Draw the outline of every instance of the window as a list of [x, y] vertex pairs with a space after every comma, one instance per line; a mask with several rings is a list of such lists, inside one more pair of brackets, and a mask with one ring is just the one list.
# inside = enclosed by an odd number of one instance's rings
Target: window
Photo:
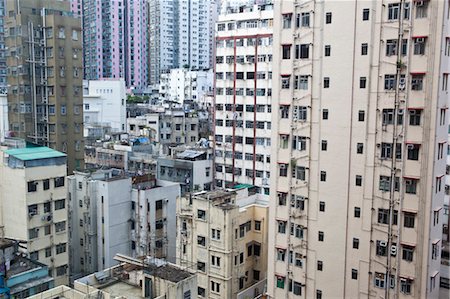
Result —
[[400, 3], [393, 3], [388, 5], [388, 20], [396, 20], [399, 18], [400, 10]]
[[37, 185], [38, 183], [34, 181], [31, 181], [27, 183], [28, 188], [28, 192], [33, 192], [37, 191]]
[[204, 288], [200, 287], [198, 287], [198, 296], [203, 297], [207, 296], [206, 295], [206, 290]]
[[358, 121], [363, 122], [365, 119], [365, 111], [361, 110], [358, 112]]
[[351, 270], [351, 275], [352, 279], [356, 279], [354, 280], [358, 279], [358, 270], [354, 269]]
[[384, 241], [377, 240], [376, 243], [376, 255], [381, 256], [387, 256], [387, 243], [388, 242]]
[[307, 90], [308, 88], [308, 80], [309, 80], [307, 75], [301, 75], [299, 76], [295, 76], [294, 88], [296, 89]]
[[322, 291], [320, 290], [316, 290], [316, 299], [322, 299]]
[[326, 140], [322, 140], [321, 143], [321, 150], [323, 151], [327, 151], [327, 142]]
[[59, 222], [55, 223], [55, 232], [62, 232], [66, 230], [66, 222], [64, 221]]
[[420, 145], [416, 144], [408, 144], [407, 147], [407, 159], [410, 160], [418, 160], [419, 158], [419, 153]]
[[286, 223], [288, 222], [284, 221], [277, 221], [278, 225], [278, 233], [283, 234], [287, 233], [286, 232]]
[[426, 42], [426, 37], [415, 37], [417, 38], [413, 38], [414, 45], [414, 49], [413, 51], [414, 55], [423, 55], [425, 54]]
[[302, 27], [310, 27], [310, 13], [308, 12], [304, 12], [306, 13], [301, 13], [300, 22], [301, 23], [296, 25], [298, 26], [296, 27], [300, 27], [298, 25], [300, 25]]
[[414, 109], [416, 110], [409, 110], [409, 116], [410, 116], [409, 120], [409, 124], [412, 126], [420, 126], [421, 120], [421, 110]]
[[355, 185], [358, 186], [362, 186], [362, 176], [360, 175], [356, 175], [355, 181]]
[[39, 251], [33, 251], [35, 252], [30, 252], [30, 259], [35, 261], [39, 259]]
[[427, 1], [417, 1], [416, 3], [415, 1], [416, 7], [416, 16], [414, 16], [418, 19], [419, 18], [425, 18], [427, 17], [427, 13], [428, 3]]
[[361, 212], [361, 211], [360, 207], [355, 207], [354, 210], [354, 217], [356, 218], [360, 218]]
[[412, 280], [410, 279], [401, 278], [400, 281], [400, 292], [406, 294], [411, 294]]
[[279, 288], [284, 289], [285, 279], [285, 277], [279, 276], [277, 276], [277, 278], [276, 282], [277, 288]]
[[439, 256], [439, 240], [437, 243], [433, 243], [432, 246], [432, 259], [436, 260]]
[[51, 257], [52, 255], [52, 249], [53, 248], [49, 247], [45, 249], [45, 257]]
[[61, 243], [63, 244], [58, 244], [55, 246], [56, 250], [56, 254], [59, 255], [57, 254], [65, 253], [66, 251], [66, 243]]
[[206, 238], [203, 236], [199, 236], [201, 235], [197, 236], [197, 244], [201, 246], [206, 246]]
[[291, 45], [282, 45], [282, 59], [290, 59], [291, 47]]
[[321, 201], [319, 203], [319, 211], [321, 212], [325, 212], [325, 202]]
[[326, 180], [326, 171], [321, 171], [320, 174], [320, 180], [321, 182], [325, 182]]
[[325, 48], [324, 55], [327, 57], [331, 55], [331, 46], [329, 45], [325, 45]]
[[323, 109], [322, 114], [322, 118], [323, 120], [327, 120], [329, 115], [328, 109]]
[[366, 43], [362, 43], [361, 46], [361, 55], [364, 56], [368, 54], [368, 44]]
[[58, 32], [58, 38], [65, 38], [65, 28], [63, 27], [59, 27]]
[[353, 248], [355, 249], [359, 249], [359, 239], [357, 238], [353, 238]]
[[51, 203], [49, 202], [45, 202], [44, 205], [44, 213], [48, 213], [51, 212]]
[[290, 75], [282, 75], [281, 78], [281, 88], [284, 89], [289, 89], [290, 87]]
[[363, 143], [357, 143], [357, 154], [363, 154], [363, 151], [364, 147]]
[[404, 227], [409, 228], [414, 228], [415, 224], [415, 215], [416, 214], [412, 213], [405, 212], [404, 215]]
[[197, 212], [197, 218], [199, 219], [206, 220], [206, 211], [204, 210], [198, 209]]
[[383, 273], [375, 272], [374, 285], [379, 288], [385, 288], [385, 274]]
[[54, 178], [54, 186], [55, 188], [64, 186], [65, 182], [65, 178], [63, 177], [56, 177], [58, 178]]
[[309, 57], [309, 44], [303, 44], [299, 45], [296, 45], [296, 54], [295, 52], [296, 59], [308, 59]]
[[403, 245], [402, 248], [402, 259], [406, 261], [413, 261], [414, 249], [414, 247], [410, 246]]
[[411, 81], [411, 89], [417, 91], [419, 91], [423, 89], [423, 84], [424, 76], [422, 75], [413, 75]]
[[257, 231], [261, 231], [261, 221], [257, 221], [255, 220], [254, 226], [254, 230]]
[[[390, 215], [389, 209], [378, 209], [378, 223], [383, 224], [389, 224], [390, 219], [389, 215]], [[395, 225], [397, 224], [398, 216], [398, 211], [396, 210], [394, 210], [393, 219], [393, 224]]]
[[370, 10], [368, 9], [363, 9], [362, 20], [365, 21], [369, 20], [369, 16]]
[[29, 239], [31, 239], [38, 238], [38, 234], [39, 230], [38, 228], [31, 228], [33, 229], [29, 229]]
[[51, 233], [51, 225], [46, 225], [44, 228], [44, 235], [50, 235]]
[[213, 266], [220, 267], [220, 257], [219, 257], [212, 255], [211, 258], [211, 265]]
[[286, 205], [287, 193], [283, 192], [279, 192], [277, 193], [278, 201], [278, 205], [283, 206], [285, 206]]
[[332, 20], [332, 14], [331, 12], [327, 12], [326, 14], [325, 21], [326, 24], [331, 24]]
[[220, 240], [221, 236], [221, 230], [217, 229], [212, 229], [211, 232], [211, 238], [214, 240]]
[[50, 187], [50, 180], [48, 179], [44, 179], [43, 182], [43, 190], [48, 190]]
[[323, 87], [325, 88], [329, 88], [330, 86], [330, 78], [328, 77], [324, 77], [323, 83]]
[[318, 233], [318, 241], [323, 242], [324, 240], [324, 232], [320, 231]]
[[319, 271], [323, 271], [323, 261], [317, 261], [317, 270]]
[[405, 193], [410, 194], [416, 194], [417, 188], [417, 180], [413, 179], [405, 179]]
[[292, 14], [284, 14], [283, 17], [283, 29], [287, 29], [291, 28]]
[[286, 250], [284, 249], [277, 249], [277, 260], [279, 261], [283, 261], [284, 263], [286, 255]]
[[279, 164], [279, 176], [283, 177], [287, 177], [288, 169], [288, 164]]
[[281, 118], [284, 119], [288, 119], [289, 117], [289, 110], [290, 106], [288, 105], [282, 105], [281, 107], [280, 105], [280, 110]]

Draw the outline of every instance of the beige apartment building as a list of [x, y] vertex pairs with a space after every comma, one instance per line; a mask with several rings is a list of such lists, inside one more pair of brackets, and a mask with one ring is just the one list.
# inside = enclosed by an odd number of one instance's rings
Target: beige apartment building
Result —
[[219, 17], [216, 27], [215, 98], [214, 128], [215, 142], [215, 186], [222, 188], [230, 188], [238, 184], [250, 184], [256, 186], [261, 193], [269, 194], [271, 130], [272, 72], [272, 60], [273, 4], [269, 1], [261, 1], [257, 5], [227, 8]]
[[76, 169], [84, 169], [83, 116], [82, 80], [83, 74], [81, 21], [71, 16], [69, 1], [46, 0], [23, 0], [19, 1], [7, 0], [4, 20], [7, 72], [9, 124], [10, 131], [17, 137], [67, 153], [69, 174]]
[[237, 190], [220, 190], [195, 193], [181, 199], [177, 205], [177, 264], [187, 268], [197, 270], [198, 296], [206, 298], [245, 298], [238, 296], [240, 292], [253, 287], [251, 294], [260, 294], [265, 290], [260, 282], [265, 280], [267, 268], [268, 197], [261, 194], [249, 194], [248, 188]]
[[65, 154], [46, 147], [15, 148], [3, 150], [1, 154], [0, 177], [0, 222], [3, 236], [19, 240], [22, 249], [29, 255], [30, 259], [35, 260], [48, 266], [50, 275], [54, 277], [56, 285], [68, 284], [68, 258], [67, 209], [65, 178], [67, 173], [66, 164], [67, 159]]
[[272, 166], [268, 261], [268, 296], [272, 298], [438, 298], [445, 166], [448, 123], [448, 83], [450, 46], [448, 1], [369, 0], [365, 1], [297, 1], [274, 1], [274, 36], [272, 94]]

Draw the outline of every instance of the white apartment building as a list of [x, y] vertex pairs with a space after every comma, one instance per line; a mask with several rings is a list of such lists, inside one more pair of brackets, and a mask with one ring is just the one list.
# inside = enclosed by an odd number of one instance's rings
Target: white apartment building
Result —
[[194, 71], [183, 68], [169, 70], [170, 72], [161, 74], [159, 87], [160, 99], [164, 102], [172, 102], [182, 104], [182, 105], [200, 101], [204, 97], [212, 92], [213, 84], [213, 74], [212, 70], [204, 71]]
[[5, 138], [8, 134], [9, 132], [8, 111], [7, 98], [6, 94], [0, 94], [0, 142], [3, 142]]
[[132, 182], [133, 184], [131, 196], [132, 200], [131, 210], [131, 252], [132, 256], [137, 257], [150, 255], [157, 258], [162, 258], [170, 262], [175, 262], [176, 246], [176, 212], [176, 202], [180, 196], [180, 185], [176, 183], [161, 180], [157, 180], [149, 174], [140, 176], [134, 177]]
[[93, 126], [104, 126], [111, 127], [113, 132], [122, 132], [126, 130], [126, 90], [125, 81], [122, 79], [104, 79], [100, 80], [93, 80], [87, 81], [88, 86], [87, 93], [83, 95], [83, 110], [85, 138], [89, 129]]
[[258, 187], [265, 194], [269, 194], [270, 163], [272, 96], [272, 51], [273, 15], [272, 4], [260, 4], [243, 8], [241, 12], [233, 12], [220, 15], [216, 27], [215, 101], [215, 175], [217, 187], [231, 187], [237, 184], [250, 184]]
[[124, 176], [122, 170], [112, 169], [104, 171], [98, 171], [93, 173], [85, 172], [76, 172], [68, 178], [69, 217], [70, 245], [70, 269], [71, 281], [84, 276], [118, 264], [114, 259], [115, 254], [131, 254], [130, 222], [131, 218], [131, 178]]
[[249, 194], [248, 189], [228, 190], [205, 191], [188, 195], [179, 200], [177, 206], [177, 264], [188, 268], [197, 270], [198, 282], [198, 296], [202, 298], [238, 298], [238, 294], [246, 289], [254, 287], [251, 295], [255, 297], [263, 293], [264, 288], [261, 284], [266, 279], [267, 263], [267, 254], [268, 206], [268, 196], [260, 194]]
[[[275, 1], [274, 17], [273, 96], [271, 189], [269, 237], [268, 294], [270, 298], [432, 298], [438, 298], [442, 239], [442, 222], [448, 122], [448, 82], [450, 46], [448, 26], [450, 13], [447, 1], [370, 0], [366, 1], [298, 1]], [[297, 263], [288, 258], [291, 252], [301, 260]]]
[[209, 69], [212, 52], [211, 44], [210, 24], [215, 22], [215, 16], [218, 14], [213, 13], [217, 6], [216, 0], [179, 1], [149, 0], [149, 42], [150, 60], [149, 64], [150, 74], [150, 84], [154, 85], [159, 83], [161, 74], [175, 68], [180, 68], [186, 66], [194, 70]]
[[48, 266], [50, 275], [54, 277], [56, 285], [68, 284], [68, 261], [67, 207], [65, 179], [67, 171], [67, 159], [65, 154], [46, 147], [25, 147], [21, 148], [4, 149], [1, 156], [2, 162], [0, 166], [0, 222], [3, 236], [21, 241], [24, 246], [22, 250], [29, 254], [30, 259], [38, 261]]

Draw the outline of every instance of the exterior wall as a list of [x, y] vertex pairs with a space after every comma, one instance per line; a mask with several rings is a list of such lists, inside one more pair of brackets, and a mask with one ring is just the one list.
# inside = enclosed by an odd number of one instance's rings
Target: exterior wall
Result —
[[2, 94], [0, 94], [0, 141], [3, 142], [5, 137], [9, 132], [8, 112], [8, 108], [7, 99], [6, 95]]
[[[66, 177], [66, 165], [54, 166], [33, 167], [22, 169], [13, 169], [3, 164], [1, 167], [2, 223], [5, 237], [26, 241], [26, 252], [38, 261], [48, 266], [50, 272], [55, 279], [55, 284], [58, 285], [68, 283], [68, 237], [66, 227], [61, 231], [57, 232], [55, 228], [55, 223], [63, 223], [67, 228], [67, 208], [55, 210], [55, 200], [65, 200], [65, 206], [67, 206], [65, 186], [59, 187], [54, 187], [54, 178], [62, 177]], [[33, 192], [27, 192], [27, 183], [31, 181], [37, 181], [37, 191]], [[28, 206], [37, 204], [37, 214], [29, 214]], [[50, 179], [50, 188], [47, 190], [43, 190], [43, 180]], [[28, 233], [32, 229], [37, 229], [37, 237], [32, 239]], [[56, 245], [64, 245], [65, 249], [63, 252], [56, 254]], [[45, 252], [48, 247], [51, 251], [51, 255], [47, 257]], [[49, 205], [50, 211], [44, 211], [44, 205]], [[46, 232], [46, 226], [50, 231], [49, 235]], [[62, 272], [57, 276], [57, 269]]]
[[269, 194], [270, 163], [272, 92], [272, 31], [273, 13], [271, 5], [256, 5], [246, 8], [245, 12], [225, 14], [220, 15], [216, 27], [215, 104], [215, 175], [217, 187], [231, 187], [237, 184], [251, 184], [257, 186], [264, 193]]
[[[176, 234], [176, 214], [171, 212], [176, 209], [176, 202], [180, 194], [180, 188], [179, 184], [160, 180], [157, 180], [157, 186], [149, 189], [137, 189], [133, 186], [132, 193], [132, 200], [134, 209], [132, 211], [132, 226], [131, 233], [132, 247], [132, 256], [139, 256], [148, 255], [160, 258], [164, 258], [172, 263], [175, 259], [176, 249], [175, 250]], [[156, 209], [156, 202], [161, 200], [162, 204], [162, 209]], [[161, 223], [162, 228], [156, 228], [156, 222]]]
[[[268, 210], [267, 201], [263, 204], [255, 203], [255, 196], [241, 199], [243, 204], [235, 205], [233, 192], [223, 196], [230, 199], [228, 204], [220, 204], [221, 200], [217, 198], [209, 198], [207, 193], [198, 196], [194, 194], [180, 200], [177, 207], [178, 230], [177, 241], [177, 263], [182, 266], [193, 267], [197, 264], [198, 276], [199, 296], [209, 298], [235, 298], [239, 292], [262, 280], [266, 277], [267, 263], [267, 248]], [[256, 256], [248, 250], [248, 246], [256, 243], [260, 245], [260, 255]], [[206, 211], [205, 220], [198, 217], [198, 210]], [[240, 231], [249, 221], [251, 230], [244, 230], [242, 236]], [[219, 291], [211, 289], [212, 282], [220, 284]], [[197, 242], [201, 237], [205, 237], [205, 247]], [[213, 230], [220, 231], [220, 238], [213, 237]], [[260, 221], [260, 230], [255, 230], [255, 221]], [[213, 263], [213, 256], [220, 259], [219, 265]], [[255, 279], [254, 270], [259, 271], [259, 279]], [[240, 257], [242, 253], [243, 258], [241, 263]], [[203, 289], [203, 296], [199, 291]], [[239, 285], [242, 278], [243, 284]], [[216, 196], [211, 192], [212, 196]]]
[[122, 132], [126, 130], [125, 126], [126, 120], [126, 95], [125, 80], [94, 80], [89, 82], [89, 90], [88, 95], [84, 95], [83, 98], [84, 108], [83, 106], [84, 122], [86, 124], [98, 124], [111, 127], [114, 132]]
[[[300, 284], [301, 294], [307, 297], [364, 297], [395, 296], [399, 298], [422, 297], [437, 298], [440, 254], [433, 255], [431, 251], [439, 251], [443, 194], [440, 179], [444, 173], [445, 161], [442, 157], [443, 144], [447, 139], [447, 97], [442, 96], [440, 82], [449, 59], [443, 56], [443, 24], [448, 22], [444, 1], [410, 4], [410, 19], [402, 21], [388, 20], [389, 8], [402, 1], [384, 1], [329, 1], [325, 2], [313, 1], [299, 5], [299, 1], [275, 2], [274, 29], [273, 107], [272, 136], [273, 143], [271, 173], [275, 175], [271, 182], [271, 196], [269, 240], [272, 246], [269, 250], [268, 294], [273, 297], [295, 298], [288, 286], [290, 280]], [[399, 39], [399, 33], [408, 41], [407, 54], [387, 56], [386, 41]], [[291, 249], [301, 255], [301, 266], [292, 265], [285, 259], [280, 258], [280, 252], [288, 253]], [[401, 156], [387, 156], [383, 149], [387, 143], [402, 145]], [[305, 122], [295, 122], [293, 114], [294, 106], [306, 107], [307, 115]], [[305, 150], [292, 149], [293, 136], [307, 137]], [[426, 36], [425, 54], [414, 55], [414, 42]], [[295, 58], [295, 45], [309, 45], [309, 57]], [[308, 83], [306, 89], [295, 89], [295, 76], [306, 75]], [[296, 26], [296, 16], [302, 13], [310, 13], [309, 25]], [[385, 87], [385, 75], [405, 76], [405, 81], [399, 79], [391, 86]], [[423, 88], [412, 89], [413, 76], [424, 75]], [[395, 116], [390, 124], [383, 116], [384, 109], [392, 109]], [[410, 158], [410, 150], [414, 144], [419, 148], [418, 160]], [[414, 125], [412, 111], [421, 111], [420, 125]], [[289, 116], [285, 119], [281, 117], [281, 106], [289, 106]], [[288, 203], [292, 197], [301, 201], [299, 208], [294, 208]], [[420, 11], [419, 5], [427, 6], [427, 17], [420, 18]], [[283, 46], [290, 46], [290, 59], [283, 57]], [[387, 176], [392, 183], [384, 187], [381, 176]], [[406, 217], [415, 219], [411, 228], [405, 225]], [[392, 217], [383, 218], [382, 209], [386, 209]], [[363, 19], [365, 8], [370, 14], [367, 20]], [[289, 88], [281, 88], [287, 82], [291, 82]], [[288, 233], [292, 224], [295, 234]], [[406, 260], [412, 251], [412, 261]], [[302, 234], [296, 237], [297, 227]], [[279, 228], [286, 224], [286, 232]], [[382, 248], [386, 249], [386, 255], [381, 254]], [[403, 115], [399, 122], [397, 114]], [[362, 49], [367, 42], [367, 51]], [[302, 176], [301, 166], [306, 171]]]
[[2, 29], [0, 33], [0, 94], [6, 94], [7, 88], [6, 73], [7, 75], [6, 63], [4, 33], [4, 27], [5, 29], [4, 23], [6, 12], [5, 6], [6, 0], [2, 0], [1, 2], [0, 0], [0, 28]]
[[[70, 12], [69, 2], [63, 1], [47, 1], [45, 6], [47, 15], [43, 18], [32, 10], [42, 11], [43, 2], [31, 0], [26, 0], [18, 2], [7, 1], [6, 10], [14, 12], [12, 16], [5, 16], [5, 32], [10, 32], [13, 23], [22, 27], [22, 34], [8, 34], [5, 38], [5, 45], [8, 49], [6, 63], [11, 72], [7, 76], [8, 85], [9, 127], [15, 136], [64, 152], [68, 154], [68, 172], [84, 168], [83, 149], [82, 80], [82, 61], [81, 24], [79, 19], [57, 13], [58, 11]], [[27, 28], [30, 21], [36, 29], [35, 36]], [[16, 3], [20, 3], [20, 10], [21, 14], [17, 14]], [[35, 57], [29, 57], [30, 53], [36, 53]], [[35, 51], [30, 50], [29, 47], [34, 47]], [[34, 38], [34, 43], [28, 43]], [[18, 83], [18, 77], [22, 83]], [[36, 93], [30, 92], [36, 89]]]

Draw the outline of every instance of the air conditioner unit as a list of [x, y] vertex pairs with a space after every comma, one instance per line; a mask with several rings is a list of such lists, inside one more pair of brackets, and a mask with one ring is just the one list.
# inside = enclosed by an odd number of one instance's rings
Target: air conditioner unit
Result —
[[287, 140], [288, 139], [288, 135], [282, 135], [281, 138], [283, 140]]
[[40, 45], [43, 46], [45, 45], [45, 40], [41, 39], [43, 40], [40, 40]]
[[417, 7], [420, 7], [424, 5], [424, 1], [417, 1], [416, 4]]
[[286, 169], [286, 164], [280, 164], [280, 169]]
[[387, 242], [385, 241], [380, 241], [379, 244], [380, 246], [385, 247], [387, 246]]
[[419, 43], [424, 43], [425, 42], [425, 38], [416, 38], [416, 42]]
[[415, 147], [415, 145], [413, 144], [408, 144], [407, 147], [408, 150], [413, 150]]
[[390, 249], [391, 256], [396, 256], [397, 252], [397, 247], [396, 245], [392, 245], [391, 247], [391, 251]]
[[403, 115], [404, 114], [404, 110], [402, 109], [398, 111], [398, 115]]

